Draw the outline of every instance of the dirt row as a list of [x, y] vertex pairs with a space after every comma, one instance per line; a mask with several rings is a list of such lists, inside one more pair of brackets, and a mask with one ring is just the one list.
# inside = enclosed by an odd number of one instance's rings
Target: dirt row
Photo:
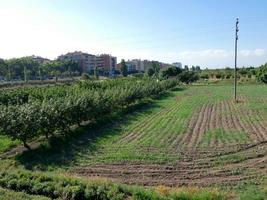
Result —
[[[188, 124], [188, 128], [186, 132], [182, 138], [177, 138], [175, 145], [178, 147], [185, 146], [191, 148], [195, 147], [196, 148], [200, 146], [203, 141], [203, 137], [209, 132], [211, 138], [208, 145], [213, 147], [218, 146], [225, 146], [231, 143], [255, 143], [267, 140], [267, 121], [258, 110], [244, 109], [240, 106], [238, 106], [233, 102], [228, 100], [213, 104], [204, 104], [200, 109], [196, 110], [194, 114]], [[212, 136], [213, 130], [218, 130], [224, 133], [233, 133], [230, 138], [225, 137], [223, 136], [219, 137], [214, 134]], [[242, 134], [245, 141], [238, 137], [240, 135], [233, 135], [236, 133]], [[242, 101], [246, 102], [245, 100]]]
[[78, 167], [70, 170], [70, 173], [79, 176], [91, 178], [99, 177], [106, 178], [123, 183], [131, 184], [152, 185], [160, 185], [162, 184], [172, 186], [207, 186], [216, 184], [219, 185], [234, 185], [242, 181], [250, 180], [259, 181], [266, 178], [267, 170], [267, 143], [260, 143], [237, 153], [227, 155], [240, 155], [242, 159], [227, 160], [226, 158], [222, 157], [200, 158], [189, 161], [185, 161], [181, 160], [176, 163], [171, 165], [149, 164], [135, 162], [125, 162], [109, 164], [105, 164], [91, 165], [83, 167]]
[[[106, 164], [92, 164], [80, 167], [71, 168], [69, 172], [77, 176], [90, 177], [101, 177], [124, 183], [131, 184], [151, 185], [188, 186], [233, 185], [245, 181], [254, 181], [255, 183], [267, 180], [267, 119], [259, 109], [251, 109], [249, 106], [249, 101], [242, 95], [238, 104], [230, 100], [225, 100], [220, 102], [212, 103], [207, 102], [195, 111], [188, 123], [186, 132], [181, 134], [168, 134], [168, 122], [171, 126], [178, 119], [165, 119], [163, 132], [167, 134], [159, 136], [168, 144], [164, 149], [155, 147], [153, 145], [149, 147], [140, 145], [133, 149], [129, 148], [129, 152], [136, 153], [150, 154], [168, 157], [176, 156], [178, 160], [167, 164], [160, 164], [137, 161], [129, 161]], [[173, 112], [179, 112], [179, 106], [178, 102], [148, 118], [142, 123], [132, 129], [140, 131], [138, 132], [133, 132], [122, 138], [119, 142], [125, 145], [111, 147], [107, 150], [114, 152], [120, 152], [120, 150], [127, 150], [127, 143], [144, 140], [151, 134], [145, 131], [155, 122], [155, 119], [160, 119], [162, 115], [167, 116]], [[219, 130], [222, 132], [217, 133], [213, 130]]]

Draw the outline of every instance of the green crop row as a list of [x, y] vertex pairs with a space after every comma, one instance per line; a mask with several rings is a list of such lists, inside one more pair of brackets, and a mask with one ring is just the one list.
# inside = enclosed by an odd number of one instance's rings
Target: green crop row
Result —
[[0, 91], [0, 105], [6, 105], [4, 106], [15, 105], [21, 105], [27, 103], [36, 101], [40, 101], [52, 99], [69, 96], [71, 95], [84, 93], [85, 91], [92, 90], [98, 90], [96, 91], [118, 88], [128, 88], [137, 83], [143, 83], [149, 81], [155, 81], [149, 79], [127, 78], [122, 78], [120, 79], [111, 79], [100, 81], [80, 81], [75, 84], [71, 85], [66, 84], [58, 86], [34, 87], [25, 87], [12, 89], [8, 89]]
[[32, 195], [39, 195], [53, 199], [78, 200], [122, 200], [126, 199], [139, 200], [200, 200], [219, 200], [226, 199], [226, 196], [218, 190], [214, 190], [191, 188], [186, 189], [184, 188], [174, 190], [164, 187], [158, 187], [154, 189], [150, 188], [145, 189], [141, 187], [121, 185], [102, 180], [94, 180], [88, 181], [61, 176], [57, 176], [40, 173], [34, 173], [23, 170], [17, 171], [0, 172], [0, 186], [7, 189]]

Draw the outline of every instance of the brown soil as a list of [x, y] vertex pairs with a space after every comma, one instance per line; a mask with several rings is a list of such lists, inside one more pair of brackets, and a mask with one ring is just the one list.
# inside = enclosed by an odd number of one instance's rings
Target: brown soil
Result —
[[[186, 133], [178, 135], [174, 134], [167, 138], [170, 145], [165, 148], [164, 152], [168, 152], [165, 156], [176, 156], [180, 158], [175, 163], [169, 164], [150, 164], [146, 162], [132, 162], [128, 161], [117, 163], [89, 165], [70, 169], [70, 173], [78, 176], [89, 177], [102, 177], [129, 184], [156, 185], [183, 186], [183, 185], [196, 186], [225, 185], [235, 185], [243, 181], [252, 180], [256, 183], [260, 180], [267, 179], [267, 119], [260, 111], [245, 109], [239, 104], [247, 104], [246, 98], [242, 97], [238, 105], [231, 101], [224, 101], [212, 104], [207, 103], [197, 110], [196, 110], [188, 123]], [[218, 138], [214, 136], [206, 146], [202, 146], [203, 138], [207, 132], [216, 129], [224, 130], [224, 132], [237, 132], [246, 135], [249, 139], [244, 143], [240, 142], [238, 136], [233, 141], [229, 142], [227, 138]], [[144, 129], [150, 125], [155, 118], [163, 114], [175, 111], [175, 105], [162, 111], [151, 117], [146, 119], [146, 123], [142, 123], [141, 131], [137, 134], [133, 133], [124, 137], [121, 141], [122, 143], [127, 142], [145, 137]], [[149, 154], [152, 152], [162, 152], [163, 150], [155, 147], [148, 148], [140, 146], [134, 150]], [[164, 123], [173, 123], [173, 120], [168, 120]], [[168, 130], [166, 127], [166, 135]]]
[[220, 160], [215, 157], [203, 157], [198, 153], [198, 158], [190, 161], [182, 160], [174, 164], [170, 165], [151, 164], [127, 162], [108, 164], [91, 165], [83, 167], [78, 167], [70, 171], [70, 173], [80, 176], [91, 178], [99, 177], [108, 178], [122, 183], [148, 185], [160, 185], [162, 184], [172, 186], [180, 186], [184, 185], [193, 186], [208, 186], [216, 184], [221, 185], [234, 185], [241, 181], [250, 180], [256, 180], [260, 177], [262, 178], [267, 172], [267, 143], [262, 142], [250, 147], [244, 148], [239, 151], [240, 155], [245, 155], [244, 159], [237, 161], [233, 161], [229, 160], [222, 164], [217, 164]]

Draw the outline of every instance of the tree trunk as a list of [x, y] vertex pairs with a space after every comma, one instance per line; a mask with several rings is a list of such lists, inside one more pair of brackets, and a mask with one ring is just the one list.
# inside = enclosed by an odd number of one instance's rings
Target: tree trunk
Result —
[[31, 150], [30, 146], [26, 143], [26, 140], [23, 140], [23, 144], [26, 149]]

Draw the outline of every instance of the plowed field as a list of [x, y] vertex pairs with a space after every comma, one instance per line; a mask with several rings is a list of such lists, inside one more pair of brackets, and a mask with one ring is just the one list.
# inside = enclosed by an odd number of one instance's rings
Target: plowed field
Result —
[[204, 186], [215, 185], [234, 185], [238, 183], [252, 181], [259, 184], [267, 178], [267, 86], [251, 85], [249, 86], [239, 86], [237, 104], [232, 99], [232, 86], [194, 86], [170, 92], [167, 96], [159, 100], [149, 109], [135, 113], [123, 122], [108, 128], [103, 128], [101, 135], [89, 143], [81, 141], [82, 148], [75, 153], [75, 163], [69, 169], [69, 173], [87, 177], [103, 177], [124, 183], [150, 185], [169, 185], [173, 186], [190, 185]]

